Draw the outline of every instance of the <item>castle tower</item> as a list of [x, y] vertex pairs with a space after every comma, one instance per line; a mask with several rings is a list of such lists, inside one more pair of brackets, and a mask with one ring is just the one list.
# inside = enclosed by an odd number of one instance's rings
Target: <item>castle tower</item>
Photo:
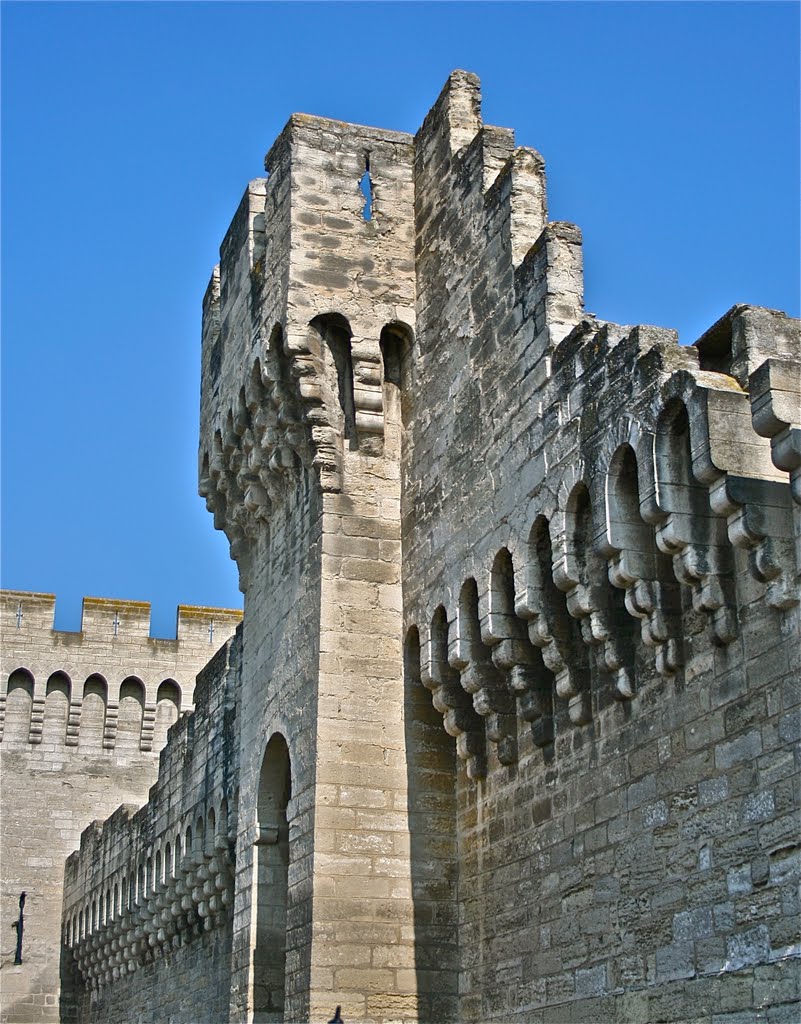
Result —
[[[143, 1021], [323, 1021], [340, 1005], [346, 1022], [699, 1019], [713, 1024], [722, 1005], [739, 1016], [770, 1004], [779, 1017], [797, 1015], [797, 742], [799, 738], [799, 608], [801, 325], [779, 311], [735, 305], [692, 346], [680, 346], [673, 330], [603, 322], [583, 309], [581, 232], [572, 224], [548, 221], [543, 159], [506, 130], [483, 125], [476, 76], [455, 71], [415, 137], [295, 114], [265, 159], [269, 177], [250, 184], [228, 233], [204, 303], [200, 487], [238, 565], [245, 602], [243, 628], [202, 674], [194, 712], [171, 733], [148, 804], [86, 830], [65, 871], [65, 952], [75, 971], [78, 1020], [125, 1024], [134, 1003]], [[97, 916], [94, 893], [106, 889], [105, 913]]]
[[227, 532], [245, 596], [242, 663], [237, 897], [234, 916], [232, 1006], [239, 1019], [328, 1019], [336, 1003], [347, 1004], [350, 1015], [397, 1018], [414, 1012], [414, 954], [403, 719], [400, 535], [400, 365], [414, 332], [415, 283], [412, 137], [295, 114], [265, 159], [268, 177], [250, 184], [229, 230], [204, 304], [200, 487], [218, 526]]

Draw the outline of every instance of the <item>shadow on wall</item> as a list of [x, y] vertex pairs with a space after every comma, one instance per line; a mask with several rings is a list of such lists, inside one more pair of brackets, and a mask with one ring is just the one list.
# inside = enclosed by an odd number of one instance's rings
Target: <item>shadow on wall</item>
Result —
[[456, 742], [442, 727], [442, 716], [432, 703], [431, 696], [421, 682], [420, 665], [420, 643], [417, 629], [413, 627], [407, 637], [404, 651], [405, 707], [405, 739], [407, 754], [408, 804], [418, 1002], [418, 1012], [422, 1020], [456, 1020], [458, 1016], [459, 931], [458, 918], [458, 860], [456, 818]]

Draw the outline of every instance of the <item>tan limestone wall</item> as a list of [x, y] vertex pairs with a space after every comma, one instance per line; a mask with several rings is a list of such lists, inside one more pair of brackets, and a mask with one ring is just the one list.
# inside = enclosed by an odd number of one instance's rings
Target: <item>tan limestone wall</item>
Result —
[[[58, 1021], [63, 865], [90, 821], [106, 817], [122, 802], [143, 803], [156, 776], [159, 751], [179, 710], [171, 696], [180, 695], [180, 711], [191, 709], [195, 676], [213, 653], [233, 632], [241, 612], [183, 606], [178, 611], [178, 635], [174, 641], [149, 637], [149, 604], [85, 598], [81, 633], [65, 633], [53, 629], [54, 596], [5, 591], [0, 596], [0, 704], [4, 713], [4, 731], [0, 745], [2, 816], [1, 834], [3, 942], [1, 976], [3, 1021]], [[19, 894], [26, 891], [23, 964], [14, 966], [14, 933], [10, 924], [17, 918]], [[214, 621], [213, 644], [209, 644], [209, 623]]]
[[237, 745], [237, 702], [241, 672], [241, 643], [239, 634], [224, 646], [198, 676], [195, 711], [174, 725], [160, 758], [158, 778], [144, 807], [122, 806], [104, 823], [96, 822], [82, 833], [80, 850], [67, 860], [64, 896], [61, 1019], [83, 1021], [157, 1021], [171, 1019], [213, 1023], [227, 1018], [231, 975], [231, 951], [238, 770]]

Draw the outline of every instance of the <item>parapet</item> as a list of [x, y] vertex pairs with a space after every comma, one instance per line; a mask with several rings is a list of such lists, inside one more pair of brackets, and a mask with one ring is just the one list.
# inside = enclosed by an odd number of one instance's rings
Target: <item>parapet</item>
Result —
[[51, 594], [7, 590], [0, 592], [0, 735], [7, 745], [41, 744], [44, 737], [50, 745], [110, 751], [128, 747], [143, 751], [159, 750], [171, 720], [193, 706], [195, 677], [219, 649], [232, 637], [243, 616], [241, 610], [182, 605], [177, 609], [176, 636], [172, 640], [150, 636], [151, 606], [149, 602], [89, 597], [83, 599], [80, 633], [54, 629], [55, 597]]
[[[179, 605], [177, 609], [175, 638], [151, 637], [151, 602], [112, 598], [84, 597], [82, 601], [81, 628], [79, 634], [85, 642], [116, 640], [146, 640], [157, 643], [213, 644], [215, 631], [231, 634], [243, 616], [240, 610], [203, 606]], [[2, 589], [0, 593], [0, 628], [7, 644], [13, 646], [12, 635], [16, 633], [23, 637], [32, 633], [45, 631], [70, 637], [77, 636], [74, 632], [55, 629], [56, 598], [53, 594]]]

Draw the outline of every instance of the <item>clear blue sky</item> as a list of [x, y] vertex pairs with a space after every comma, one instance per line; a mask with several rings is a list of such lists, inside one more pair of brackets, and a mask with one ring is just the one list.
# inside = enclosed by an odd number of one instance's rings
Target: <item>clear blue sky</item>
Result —
[[152, 600], [154, 634], [171, 636], [178, 602], [239, 606], [235, 568], [196, 491], [200, 304], [221, 240], [248, 179], [261, 174], [263, 155], [293, 110], [408, 131], [416, 130], [452, 68], [467, 68], [482, 76], [485, 122], [516, 128], [518, 143], [539, 148], [549, 167], [551, 217], [577, 222], [584, 230], [587, 308], [605, 319], [675, 326], [689, 343], [736, 301], [799, 312], [799, 6], [794, 3], [292, 3], [2, 3], [3, 285], [3, 586], [57, 593], [59, 627], [77, 630], [82, 594]]

